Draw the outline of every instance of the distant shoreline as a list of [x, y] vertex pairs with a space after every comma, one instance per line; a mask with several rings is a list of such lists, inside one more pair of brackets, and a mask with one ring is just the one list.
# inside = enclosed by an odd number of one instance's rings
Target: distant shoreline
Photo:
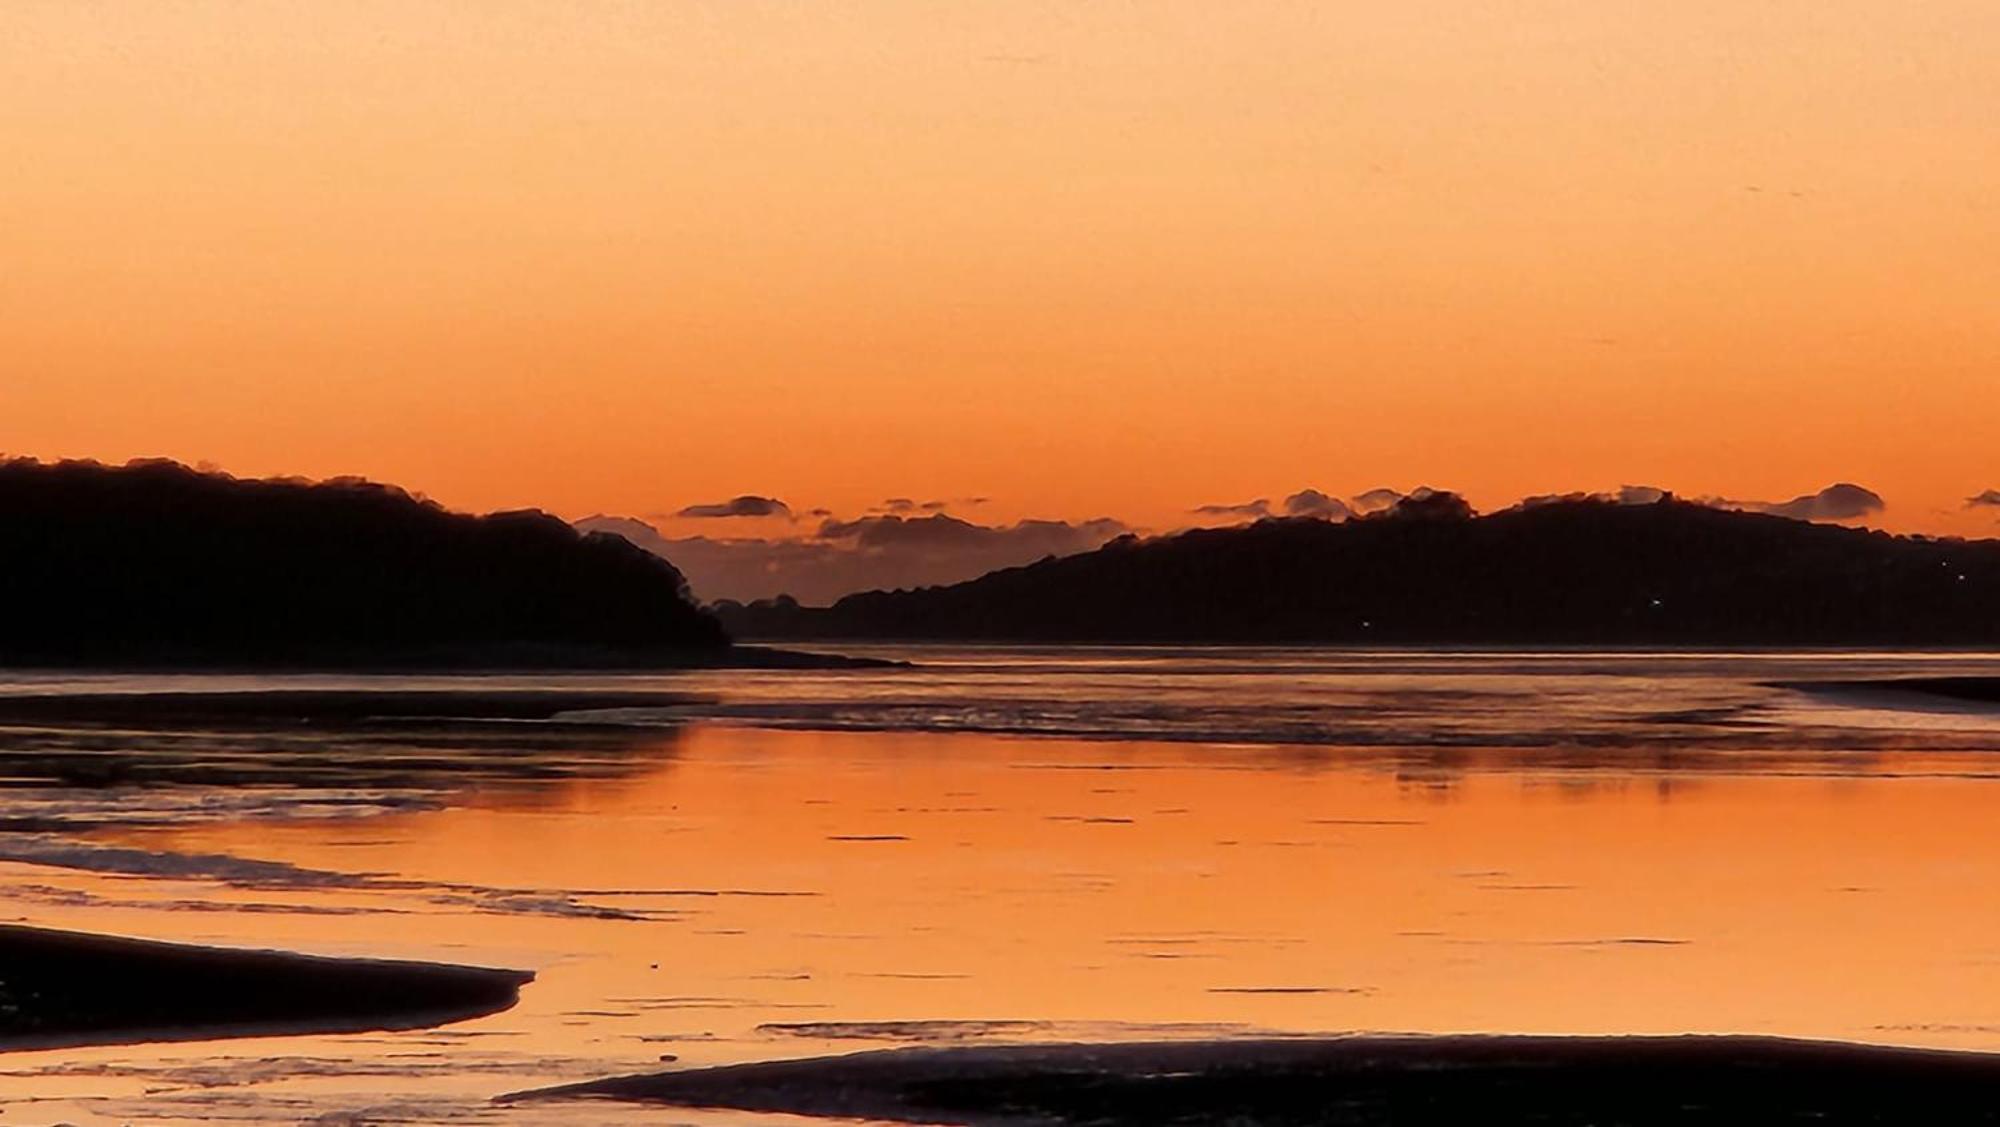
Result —
[[544, 646], [445, 648], [404, 651], [307, 650], [263, 657], [199, 651], [122, 655], [114, 661], [95, 655], [0, 652], [0, 670], [73, 673], [258, 675], [265, 674], [382, 674], [503, 675], [518, 673], [640, 673], [735, 669], [809, 669], [886, 668], [908, 664], [899, 661], [753, 644], [733, 644], [717, 649], [647, 649]]
[[1946, 541], [1878, 533], [1661, 497], [1632, 505], [1611, 498], [1567, 497], [1478, 516], [1453, 494], [1432, 494], [1383, 512], [1335, 522], [1306, 518], [1270, 519], [1231, 528], [1194, 529], [1152, 538], [1120, 537], [1092, 551], [1047, 559], [943, 586], [857, 592], [815, 609], [782, 597], [747, 603], [720, 601], [709, 608], [733, 638], [804, 640], [907, 639], [1034, 642], [1595, 645], [2000, 645], [2000, 541]]
[[500, 1100], [608, 1099], [661, 1105], [972, 1127], [1231, 1123], [1251, 1127], [1362, 1127], [1437, 1123], [1646, 1124], [1739, 1122], [1989, 1124], [2000, 1122], [2000, 1055], [1754, 1037], [1370, 1036], [1357, 1037], [897, 1049], [622, 1077], [518, 1093]]
[[780, 649], [801, 644], [851, 650], [855, 649], [1040, 651], [1045, 650], [1102, 650], [1118, 652], [1153, 650], [1240, 652], [1262, 650], [1397, 655], [1494, 656], [1782, 656], [1787, 654], [2000, 656], [2000, 643], [1898, 643], [1874, 641], [1834, 642], [1821, 641], [1746, 643], [1685, 641], [1681, 642], [1616, 641], [1598, 642], [1473, 641], [1234, 640], [1080, 639], [1045, 640], [1012, 638], [872, 635], [805, 637], [749, 635], [736, 640], [737, 648], [799, 652]]
[[689, 704], [698, 698], [675, 692], [520, 689], [265, 689], [80, 692], [0, 694], [0, 724], [107, 725], [224, 725], [346, 726], [359, 723], [466, 724], [494, 721], [557, 721], [577, 713], [576, 723], [587, 723], [590, 712], [612, 709], [657, 709]]
[[532, 972], [420, 962], [313, 956], [274, 951], [215, 948], [0, 923], [0, 1052], [98, 1045], [425, 1028], [491, 1014], [513, 1007]]

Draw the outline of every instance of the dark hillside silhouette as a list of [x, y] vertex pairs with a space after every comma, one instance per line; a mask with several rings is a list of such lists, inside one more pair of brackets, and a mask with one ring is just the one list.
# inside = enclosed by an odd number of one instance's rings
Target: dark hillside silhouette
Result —
[[2000, 542], [1905, 537], [1662, 499], [1649, 505], [1573, 498], [1476, 516], [1453, 494], [1415, 498], [1384, 514], [1340, 522], [1288, 518], [1148, 540], [1125, 537], [1093, 552], [1010, 569], [949, 587], [853, 595], [820, 610], [776, 602], [717, 608], [732, 630], [745, 637], [1017, 640], [1036, 641], [1411, 644], [1987, 644], [2000, 642]]
[[534, 511], [477, 517], [452, 513], [394, 488], [360, 481], [240, 480], [155, 460], [113, 469], [93, 462], [0, 461], [0, 664], [321, 663], [547, 664], [690, 661], [728, 647], [719, 623], [691, 603], [681, 576], [670, 564], [614, 536], [579, 534], [561, 520]]

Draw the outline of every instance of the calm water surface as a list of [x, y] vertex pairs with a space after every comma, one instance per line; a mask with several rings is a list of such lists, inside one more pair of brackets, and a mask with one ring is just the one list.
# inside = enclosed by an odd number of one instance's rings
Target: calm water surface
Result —
[[687, 704], [530, 723], [356, 725], [346, 732], [281, 725], [213, 731], [1, 729], [0, 915], [38, 924], [201, 942], [522, 966], [540, 974], [514, 1011], [437, 1030], [18, 1053], [0, 1055], [0, 1108], [9, 1123], [243, 1122], [778, 1123], [782, 1118], [487, 1102], [510, 1089], [651, 1068], [927, 1042], [1225, 1036], [1276, 1031], [1752, 1032], [2000, 1050], [2000, 711], [1879, 694], [1808, 694], [1769, 683], [2000, 671], [2000, 656], [1957, 654], [1444, 654], [1319, 651], [899, 649], [917, 669], [526, 678], [225, 678], [0, 675], [5, 693], [304, 687], [658, 687], [686, 693]]

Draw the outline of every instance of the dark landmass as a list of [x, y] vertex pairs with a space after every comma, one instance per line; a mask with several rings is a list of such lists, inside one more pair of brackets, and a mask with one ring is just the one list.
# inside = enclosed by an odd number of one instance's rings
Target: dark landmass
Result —
[[734, 644], [712, 663], [712, 667], [751, 669], [870, 669], [911, 667], [913, 663], [904, 660], [775, 648], [757, 645]]
[[521, 1094], [507, 1099], [600, 1098], [696, 1107], [906, 1122], [982, 1125], [1099, 1125], [1234, 1124], [1243, 1127], [1313, 1127], [1436, 1124], [1656, 1125], [1661, 1123], [2000, 1124], [2000, 1056], [1756, 1038], [1370, 1037], [1339, 1039], [905, 1049], [624, 1077]]
[[1830, 695], [1883, 695], [1924, 698], [1971, 704], [2000, 704], [2000, 677], [1957, 676], [1953, 677], [1866, 679], [1833, 681], [1775, 682], [1773, 687]]
[[457, 724], [482, 721], [552, 720], [601, 710], [669, 707], [691, 703], [698, 698], [682, 693], [643, 691], [494, 690], [275, 690], [69, 693], [0, 695], [0, 726], [39, 724], [105, 727], [136, 725], [157, 728], [247, 725], [261, 727], [280, 725], [347, 727], [370, 722], [430, 721]]
[[1561, 500], [1478, 516], [1450, 493], [1403, 501], [1388, 513], [1342, 521], [1285, 519], [1150, 539], [1122, 538], [1096, 551], [1005, 570], [954, 586], [852, 595], [824, 609], [781, 600], [716, 607], [726, 625], [741, 637], [1132, 643], [1659, 645], [1982, 645], [2000, 642], [2000, 542], [1905, 537], [1676, 501], [1632, 505], [1597, 499]]
[[41, 666], [562, 667], [668, 667], [716, 663], [729, 653], [729, 640], [718, 622], [689, 599], [683, 577], [672, 565], [616, 536], [579, 533], [561, 520], [539, 512], [457, 515], [394, 488], [358, 481], [239, 480], [162, 461], [111, 468], [91, 462], [0, 461], [0, 664]]
[[422, 1028], [497, 1012], [515, 1005], [520, 987], [534, 978], [529, 972], [425, 963], [326, 958], [275, 952], [198, 947], [0, 924], [0, 1050], [234, 1037]]

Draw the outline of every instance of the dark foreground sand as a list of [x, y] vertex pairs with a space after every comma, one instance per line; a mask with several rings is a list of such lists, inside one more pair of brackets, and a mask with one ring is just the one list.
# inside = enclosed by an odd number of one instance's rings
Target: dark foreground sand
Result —
[[424, 963], [333, 958], [189, 946], [0, 924], [0, 1050], [321, 1032], [343, 1032], [419, 1028], [505, 1010], [517, 1002], [520, 987], [534, 978], [529, 972]]
[[1706, 1123], [1787, 1124], [2000, 1124], [2000, 1055], [1939, 1052], [1759, 1038], [1690, 1036], [1641, 1038], [1407, 1037], [905, 1049], [618, 1078], [518, 1094], [504, 1100], [598, 1098], [765, 1112], [966, 1125], [1223, 1124], [1257, 1127], [1305, 1125], [1468, 1124], [1634, 1125]]
[[1834, 697], [1883, 698], [1906, 697], [1914, 700], [1925, 698], [1970, 704], [2000, 704], [2000, 677], [1972, 676], [1916, 677], [1861, 680], [1772, 682], [1773, 686]]

